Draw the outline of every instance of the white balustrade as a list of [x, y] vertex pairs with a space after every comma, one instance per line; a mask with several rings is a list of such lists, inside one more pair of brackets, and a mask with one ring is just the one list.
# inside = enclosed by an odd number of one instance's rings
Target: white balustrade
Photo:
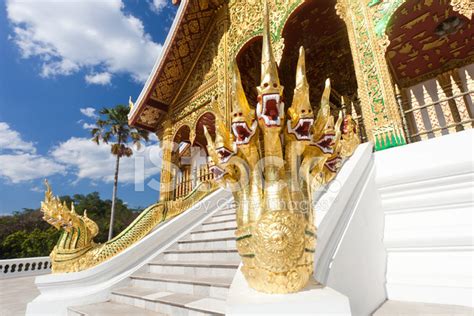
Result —
[[51, 262], [49, 257], [33, 257], [31, 258], [20, 258], [12, 259], [0, 260], [0, 279], [13, 278], [28, 276], [33, 276], [38, 275], [47, 274], [51, 272]]

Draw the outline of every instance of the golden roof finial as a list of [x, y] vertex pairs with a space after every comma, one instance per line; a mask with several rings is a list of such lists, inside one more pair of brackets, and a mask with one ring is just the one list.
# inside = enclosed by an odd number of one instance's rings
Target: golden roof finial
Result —
[[248, 128], [251, 128], [255, 115], [255, 109], [251, 108], [246, 97], [241, 80], [239, 69], [235, 59], [232, 68], [233, 72], [232, 83], [232, 122], [245, 121]]
[[[232, 149], [232, 135], [229, 128], [227, 126], [226, 121], [218, 102], [215, 99], [212, 106], [215, 114], [215, 142], [216, 148], [225, 147], [228, 149]], [[208, 133], [207, 128], [205, 132]]]
[[[297, 65], [296, 76], [296, 82], [295, 86], [293, 99], [292, 104], [288, 109], [288, 115], [291, 120], [289, 130], [297, 127], [301, 119], [313, 119], [314, 117], [310, 101], [309, 94], [309, 87], [306, 76], [305, 61], [305, 50], [301, 45], [299, 52], [299, 57]], [[313, 121], [309, 124], [313, 125]]]
[[130, 95], [129, 97], [129, 108], [132, 109], [133, 109], [134, 105], [133, 101], [132, 100]]
[[305, 50], [303, 46], [301, 46], [299, 50], [299, 57], [297, 65], [296, 76], [296, 85], [295, 89], [305, 91], [309, 91], [309, 87], [306, 76], [305, 59]]
[[[321, 99], [320, 108], [317, 115], [316, 120], [313, 126], [313, 131], [315, 139], [317, 141], [325, 129], [327, 129], [327, 125], [329, 120], [333, 119], [330, 113], [330, 105], [329, 103], [330, 99], [331, 87], [331, 83], [328, 77], [325, 82], [325, 87]], [[331, 123], [334, 124], [334, 121]]]
[[269, 15], [269, 12], [267, 0], [264, 0], [264, 18], [263, 41], [262, 49], [261, 72], [261, 84], [257, 88], [260, 94], [260, 95], [269, 94], [276, 94], [274, 93], [282, 94], [283, 88], [280, 84], [280, 80], [279, 80], [277, 64], [274, 57], [271, 43]]
[[238, 66], [235, 59], [232, 68], [233, 72], [232, 83], [232, 111], [241, 111], [245, 113], [249, 113], [251, 109], [249, 105], [244, 91]]

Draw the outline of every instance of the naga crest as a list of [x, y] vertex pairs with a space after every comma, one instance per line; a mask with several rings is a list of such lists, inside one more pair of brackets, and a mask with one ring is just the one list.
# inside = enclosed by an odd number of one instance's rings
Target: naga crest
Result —
[[[237, 248], [243, 262], [242, 272], [250, 286], [258, 291], [270, 293], [289, 293], [303, 289], [313, 273], [313, 265], [316, 242], [316, 229], [314, 225], [313, 192], [333, 179], [347, 156], [353, 152], [359, 141], [356, 133], [349, 133], [351, 121], [344, 124], [344, 133], [341, 133], [342, 113], [336, 121], [330, 114], [329, 99], [331, 87], [328, 78], [317, 116], [313, 111], [309, 96], [309, 87], [306, 77], [304, 48], [300, 47], [293, 102], [286, 112], [282, 101], [284, 88], [280, 84], [277, 65], [274, 58], [270, 39], [268, 9], [265, 2], [265, 12], [261, 68], [261, 84], [257, 88], [259, 94], [256, 109], [251, 107], [244, 93], [237, 63], [233, 64], [231, 132], [225, 127], [216, 127], [216, 142], [205, 132], [208, 142], [209, 162], [219, 186], [232, 189], [237, 208], [237, 229], [236, 234]], [[219, 154], [223, 145], [234, 138], [232, 155]]]
[[[54, 196], [51, 190], [49, 183], [45, 181], [47, 189], [45, 193], [45, 199], [41, 203], [41, 210], [43, 213], [43, 219], [58, 230], [65, 230], [50, 255], [53, 262], [53, 272], [62, 272], [70, 270], [76, 271], [80, 270], [79, 265], [73, 267], [85, 253], [91, 250], [96, 245], [92, 239], [99, 233], [99, 226], [92, 220], [87, 217], [87, 210], [82, 216], [76, 213], [74, 208], [74, 204], [69, 208], [65, 202], [61, 202], [59, 198]], [[64, 262], [72, 267], [64, 266], [58, 262]]]

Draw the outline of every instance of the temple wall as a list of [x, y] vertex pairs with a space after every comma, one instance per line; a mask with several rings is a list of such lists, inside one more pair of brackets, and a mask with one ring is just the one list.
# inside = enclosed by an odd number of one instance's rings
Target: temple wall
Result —
[[[360, 116], [360, 122], [368, 141], [372, 141], [376, 151], [465, 129], [472, 125], [473, 102], [471, 94], [463, 95], [460, 102], [455, 98], [447, 103], [419, 109], [407, 114], [406, 110], [426, 105], [426, 99], [435, 103], [444, 99], [439, 87], [447, 83], [437, 83], [433, 79], [402, 86], [400, 94], [396, 90], [393, 69], [388, 62], [387, 50], [390, 46], [387, 27], [405, 5], [409, 5], [410, 11], [417, 4], [408, 0], [373, 0], [368, 2], [361, 0], [337, 0], [335, 6], [336, 15], [344, 24], [341, 35], [349, 42], [349, 54], [354, 64], [356, 84], [350, 85], [350, 91], [343, 98], [352, 94], [351, 100]], [[176, 91], [166, 119], [168, 126], [167, 135], [174, 135], [182, 126], [187, 125], [190, 129], [189, 142], [193, 143], [196, 137], [198, 120], [205, 113], [216, 113], [216, 104], [224, 120], [229, 124], [231, 108], [230, 99], [231, 65], [241, 51], [263, 34], [263, 17], [261, 0], [242, 1], [232, 0], [223, 4], [216, 10], [197, 54], [180, 87]], [[283, 72], [290, 73], [292, 67], [284, 64], [286, 51], [297, 50], [298, 42], [286, 46], [285, 31], [294, 16], [304, 15], [304, 6], [309, 4], [303, 0], [269, 1], [271, 38], [275, 56]], [[472, 65], [465, 67], [458, 65], [459, 69], [454, 79], [462, 85], [461, 93], [472, 90]], [[462, 15], [467, 15], [464, 7], [465, 1], [447, 1], [439, 4], [450, 6], [451, 10]], [[453, 113], [453, 102], [464, 103], [469, 106], [459, 110], [459, 115], [447, 113], [447, 107]], [[320, 87], [312, 83], [313, 96], [311, 102], [316, 106]], [[291, 103], [291, 84], [286, 84], [285, 90]], [[323, 13], [315, 10], [313, 14], [319, 19]], [[344, 101], [335, 104], [348, 108]], [[319, 33], [314, 27], [306, 32]], [[342, 98], [335, 89], [332, 95]], [[303, 38], [312, 34], [299, 33]], [[420, 128], [421, 124], [430, 128]], [[289, 83], [293, 79], [289, 76]]]

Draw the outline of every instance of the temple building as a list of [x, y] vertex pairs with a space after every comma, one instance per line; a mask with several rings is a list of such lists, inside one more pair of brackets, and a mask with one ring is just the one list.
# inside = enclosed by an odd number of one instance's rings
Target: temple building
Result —
[[[374, 142], [375, 150], [381, 150], [444, 135], [471, 128], [473, 124], [474, 24], [472, 17], [472, 4], [467, 1], [355, 1], [345, 0], [313, 1], [290, 0], [286, 1], [270, 1], [271, 37], [287, 104], [291, 103], [295, 80], [294, 71], [300, 45], [305, 47], [311, 105], [317, 110], [326, 78], [331, 78], [331, 109], [336, 113], [340, 110], [350, 113], [358, 120], [361, 140]], [[163, 155], [163, 171], [161, 175], [162, 200], [178, 199], [191, 192], [199, 181], [211, 177], [205, 164], [193, 158], [206, 151], [206, 140], [202, 131], [205, 125], [213, 136], [215, 118], [213, 107], [214, 101], [220, 106], [229, 129], [231, 108], [230, 101], [231, 63], [237, 60], [247, 98], [256, 104], [260, 72], [261, 38], [263, 17], [261, 1], [216, 1], [182, 1], [163, 50], [130, 114], [130, 124], [156, 133], [163, 144], [170, 141], [180, 146], [166, 146]], [[171, 170], [167, 162], [180, 168]]]
[[63, 232], [49, 258], [0, 263], [4, 278], [37, 273], [27, 267], [45, 268], [53, 273], [36, 277], [35, 285], [40, 294], [27, 304], [26, 315], [299, 315], [473, 315], [474, 183], [474, 1], [465, 0], [173, 0], [179, 8], [162, 50], [136, 102], [130, 102], [129, 125], [157, 134], [163, 153], [159, 201], [143, 210], [128, 227], [103, 245], [93, 242], [99, 228], [92, 218], [77, 213], [53, 194], [49, 185], [41, 207], [45, 221]]

